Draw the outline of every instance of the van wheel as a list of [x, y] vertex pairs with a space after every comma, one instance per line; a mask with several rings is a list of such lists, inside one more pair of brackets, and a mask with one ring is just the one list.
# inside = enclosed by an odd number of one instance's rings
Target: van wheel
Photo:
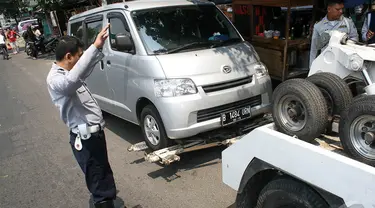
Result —
[[297, 181], [293, 179], [285, 178], [280, 178], [272, 181], [267, 184], [262, 190], [257, 201], [256, 208], [319, 208], [327, 208], [329, 207], [326, 201], [317, 193], [311, 188], [307, 185], [301, 182]]
[[290, 79], [280, 84], [275, 90], [273, 94], [273, 104], [272, 115], [277, 129], [281, 132], [292, 136], [296, 136], [300, 139], [309, 142], [313, 140], [324, 132], [328, 123], [328, 114], [327, 105], [323, 95], [317, 86], [316, 86], [307, 80], [303, 79]]
[[141, 127], [144, 138], [146, 143], [149, 148], [155, 151], [156, 150], [162, 149], [168, 147], [170, 143], [170, 139], [167, 137], [165, 129], [161, 118], [156, 108], [152, 105], [148, 105], [142, 110], [141, 115]]
[[323, 73], [318, 73], [311, 76], [306, 79], [311, 82], [317, 86], [321, 91], [326, 100], [328, 109], [328, 115], [332, 116], [336, 115], [340, 115], [341, 112], [352, 102], [353, 96], [349, 87], [343, 79], [336, 75], [332, 73], [322, 72]]

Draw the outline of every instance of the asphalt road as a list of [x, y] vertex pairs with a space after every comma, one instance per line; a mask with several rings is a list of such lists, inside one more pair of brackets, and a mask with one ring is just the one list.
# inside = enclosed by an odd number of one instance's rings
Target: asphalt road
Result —
[[[68, 129], [59, 118], [56, 108], [52, 105], [46, 88], [45, 79], [53, 60], [47, 57], [36, 60], [31, 60], [22, 53], [12, 56], [11, 60], [5, 61], [0, 58], [0, 196], [0, 208], [19, 208], [30, 207], [35, 208], [64, 207], [89, 207], [89, 193], [86, 188], [83, 175], [72, 155], [68, 140]], [[164, 167], [157, 164], [151, 164], [144, 161], [142, 152], [134, 153], [127, 152], [127, 148], [132, 144], [142, 141], [141, 128], [106, 114], [105, 118], [108, 125], [106, 132], [109, 156], [119, 191], [116, 203], [117, 207], [133, 207], [139, 205], [144, 208], [210, 208], [226, 208], [233, 205], [235, 198], [235, 192], [224, 184], [221, 179], [221, 163], [220, 159], [222, 148], [215, 148], [183, 155], [180, 162]]]

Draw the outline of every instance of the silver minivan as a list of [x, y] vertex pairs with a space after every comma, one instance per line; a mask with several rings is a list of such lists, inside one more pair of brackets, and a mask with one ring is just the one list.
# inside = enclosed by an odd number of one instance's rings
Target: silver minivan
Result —
[[231, 125], [242, 120], [261, 115], [270, 111], [270, 106], [272, 89], [270, 77], [266, 68], [260, 61], [259, 57], [250, 43], [246, 42], [228, 19], [213, 3], [202, 1], [178, 0], [138, 0], [129, 2], [119, 3], [104, 6], [70, 17], [68, 25], [68, 34], [80, 38], [87, 48], [95, 39], [96, 35], [105, 24], [110, 23], [109, 38], [102, 50], [105, 55], [104, 59], [96, 65], [87, 83], [99, 105], [105, 111], [140, 126], [147, 144], [151, 149], [155, 150], [167, 147], [172, 140], [187, 138], [206, 132]]

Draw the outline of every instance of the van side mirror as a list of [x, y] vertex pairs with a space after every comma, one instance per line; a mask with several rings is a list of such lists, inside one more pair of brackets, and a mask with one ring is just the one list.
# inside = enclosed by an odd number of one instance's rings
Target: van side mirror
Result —
[[125, 51], [127, 52], [133, 50], [133, 42], [130, 37], [124, 34], [120, 33], [121, 34], [117, 34], [115, 38], [115, 46], [117, 50], [121, 51]]

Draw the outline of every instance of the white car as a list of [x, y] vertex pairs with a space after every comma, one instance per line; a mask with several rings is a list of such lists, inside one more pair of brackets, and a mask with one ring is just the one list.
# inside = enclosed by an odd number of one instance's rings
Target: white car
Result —
[[23, 27], [27, 24], [36, 25], [38, 25], [38, 20], [36, 19], [30, 19], [28, 20], [20, 21], [18, 24], [18, 30], [20, 35], [24, 34], [22, 33], [26, 31], [26, 28]]

